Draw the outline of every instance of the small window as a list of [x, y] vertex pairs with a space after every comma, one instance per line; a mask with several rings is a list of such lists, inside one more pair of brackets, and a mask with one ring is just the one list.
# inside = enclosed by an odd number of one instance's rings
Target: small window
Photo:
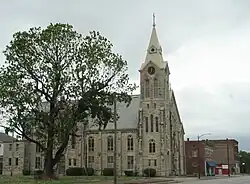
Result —
[[148, 166], [151, 166], [151, 160], [149, 158], [148, 162]]
[[147, 104], [147, 108], [149, 108], [149, 104]]
[[145, 117], [145, 131], [148, 132], [148, 125], [149, 127], [148, 122], [148, 117]]
[[154, 109], [156, 109], [156, 103], [154, 103]]
[[158, 117], [155, 117], [155, 127], [156, 125], [155, 129], [156, 127], [156, 132], [159, 132], [159, 121]]
[[127, 150], [129, 151], [133, 151], [133, 139], [132, 135], [129, 135], [127, 139]]
[[71, 137], [71, 143], [72, 149], [75, 149], [76, 145], [76, 138], [73, 134]]
[[16, 144], [16, 151], [20, 150], [19, 149], [19, 144]]
[[114, 147], [114, 145], [113, 136], [108, 136], [107, 141], [108, 142], [107, 147], [108, 152], [109, 151], [113, 151]]
[[71, 166], [72, 165], [71, 160], [70, 158], [69, 160], [69, 166]]
[[157, 160], [154, 160], [154, 166], [157, 166]]
[[88, 148], [89, 152], [93, 152], [94, 150], [94, 138], [93, 137], [89, 137], [88, 140]]
[[17, 162], [15, 163], [17, 167], [18, 165], [18, 159], [17, 157], [15, 161]]
[[114, 162], [113, 157], [114, 156], [108, 156], [107, 159], [108, 164], [113, 164], [113, 160]]
[[12, 151], [12, 144], [9, 144], [9, 151]]
[[77, 163], [76, 159], [72, 160], [74, 161], [74, 166], [78, 165], [77, 164]]
[[41, 161], [41, 157], [36, 157], [35, 160], [35, 168], [37, 169], [41, 169], [41, 164], [42, 166]]
[[150, 117], [151, 127], [151, 132], [154, 132], [154, 122], [153, 118], [154, 120], [152, 113]]
[[193, 150], [192, 153], [192, 157], [197, 157], [197, 150]]
[[94, 167], [94, 156], [88, 156], [88, 167]]
[[132, 156], [128, 156], [127, 159], [127, 168], [129, 169], [133, 169], [134, 165], [134, 157]]
[[10, 167], [12, 164], [12, 159], [10, 157], [8, 161], [9, 165]]

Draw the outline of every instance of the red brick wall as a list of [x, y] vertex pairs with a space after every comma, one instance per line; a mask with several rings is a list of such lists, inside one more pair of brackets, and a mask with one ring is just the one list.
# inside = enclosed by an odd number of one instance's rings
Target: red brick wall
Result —
[[[186, 163], [186, 171], [187, 175], [191, 175], [198, 174], [198, 166], [200, 163], [200, 167], [201, 175], [204, 175], [205, 170], [204, 167], [205, 167], [204, 163], [205, 147], [203, 143], [201, 142], [198, 143], [197, 141], [185, 141], [185, 145]], [[198, 155], [197, 153], [197, 157], [191, 157], [193, 156], [192, 153], [194, 151], [198, 151], [198, 147], [199, 149], [199, 161], [198, 159]]]

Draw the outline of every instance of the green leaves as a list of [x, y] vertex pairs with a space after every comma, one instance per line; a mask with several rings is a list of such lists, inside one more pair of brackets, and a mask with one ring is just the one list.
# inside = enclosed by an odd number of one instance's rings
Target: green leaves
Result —
[[[51, 24], [45, 29], [39, 28], [32, 28], [28, 31], [18, 32], [13, 35], [13, 39], [7, 47], [4, 53], [6, 57], [6, 65], [1, 68], [0, 73], [0, 106], [6, 109], [9, 115], [8, 126], [27, 139], [39, 145], [46, 152], [51, 152], [53, 149], [58, 148], [56, 155], [60, 157], [64, 150], [68, 142], [70, 135], [74, 132], [77, 122], [86, 122], [90, 117], [93, 118], [98, 126], [105, 128], [108, 122], [110, 122], [114, 116], [111, 106], [116, 98], [118, 102], [124, 102], [129, 105], [131, 99], [130, 95], [136, 87], [135, 84], [130, 84], [127, 72], [127, 62], [118, 54], [112, 52], [113, 44], [109, 41], [98, 32], [94, 31], [90, 32], [88, 36], [83, 36], [75, 31], [70, 24]], [[59, 158], [54, 158], [56, 162]]]

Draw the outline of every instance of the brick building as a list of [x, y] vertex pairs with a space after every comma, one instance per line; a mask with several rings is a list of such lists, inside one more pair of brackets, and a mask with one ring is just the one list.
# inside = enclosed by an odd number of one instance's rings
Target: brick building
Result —
[[213, 145], [208, 142], [210, 141], [203, 141], [189, 140], [189, 137], [185, 143], [186, 163], [186, 171], [187, 175], [190, 175], [197, 176], [200, 170], [200, 175], [204, 176], [205, 175], [214, 175], [215, 171], [216, 164], [212, 159], [213, 149]]
[[226, 173], [229, 172], [224, 170], [228, 170], [228, 160], [229, 162], [229, 168], [232, 175], [233, 172], [238, 173], [240, 172], [240, 170], [238, 145], [238, 141], [237, 141], [234, 139], [226, 139], [222, 140], [209, 140], [210, 143], [213, 144], [214, 149], [213, 153], [212, 158], [217, 164], [216, 174], [228, 174]]

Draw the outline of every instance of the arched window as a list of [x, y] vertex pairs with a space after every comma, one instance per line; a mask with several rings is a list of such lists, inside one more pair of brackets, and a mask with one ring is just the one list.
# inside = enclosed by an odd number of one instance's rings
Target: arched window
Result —
[[157, 78], [155, 78], [154, 81], [154, 96], [156, 99], [159, 95], [159, 82]]
[[145, 81], [145, 97], [148, 98], [149, 96], [149, 80], [147, 78]]
[[108, 136], [107, 141], [107, 147], [108, 151], [113, 151], [113, 145], [114, 147], [113, 138], [112, 136]]
[[148, 132], [148, 117], [145, 117], [145, 131]]
[[149, 142], [149, 153], [155, 153], [156, 149], [155, 151], [155, 142], [152, 138]]
[[159, 132], [159, 121], [158, 117], [155, 117], [155, 120], [156, 132]]
[[155, 131], [154, 130], [154, 124], [153, 119], [153, 115], [151, 113], [150, 119], [151, 123], [150, 121], [151, 125], [151, 132]]
[[94, 138], [93, 137], [89, 137], [88, 140], [88, 150], [89, 152], [93, 152], [94, 150]]
[[129, 135], [127, 138], [127, 147], [128, 151], [133, 151], [133, 139], [132, 135]]

